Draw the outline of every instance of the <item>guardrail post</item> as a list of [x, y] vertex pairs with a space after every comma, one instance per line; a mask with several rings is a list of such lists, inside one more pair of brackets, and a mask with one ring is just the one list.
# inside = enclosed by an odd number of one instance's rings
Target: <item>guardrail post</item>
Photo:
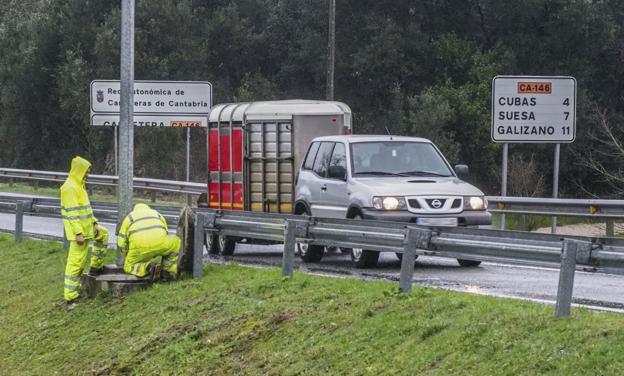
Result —
[[564, 239], [561, 257], [561, 264], [557, 297], [556, 308], [555, 317], [562, 317], [570, 315], [573, 292], [577, 252], [578, 243], [568, 239]]
[[607, 219], [606, 222], [606, 236], [610, 237], [614, 237], [615, 233], [614, 224], [614, 220], [612, 219]]
[[23, 220], [24, 210], [26, 203], [22, 201], [17, 201], [16, 204], [15, 228], [15, 242], [19, 244], [22, 240], [23, 230]]
[[200, 278], [203, 274], [203, 252], [204, 244], [205, 228], [204, 230], [205, 219], [204, 215], [198, 212], [195, 218], [194, 235], [193, 258], [193, 278]]
[[399, 285], [401, 293], [408, 293], [411, 291], [413, 278], [415, 257], [416, 253], [415, 249], [417, 244], [417, 240], [419, 234], [417, 230], [407, 227], [405, 237], [405, 242], [402, 259]]
[[294, 263], [294, 258], [296, 243], [296, 223], [290, 220], [286, 220], [284, 230], [284, 246], [283, 250], [282, 271], [282, 275], [292, 277], [293, 273]]

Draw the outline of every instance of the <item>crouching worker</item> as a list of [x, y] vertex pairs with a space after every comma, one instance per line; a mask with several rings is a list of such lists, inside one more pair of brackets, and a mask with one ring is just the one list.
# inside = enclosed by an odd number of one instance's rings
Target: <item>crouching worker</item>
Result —
[[[177, 260], [181, 242], [180, 238], [168, 235], [168, 224], [162, 215], [145, 204], [136, 204], [132, 212], [124, 218], [118, 234], [117, 243], [125, 259], [124, 272], [140, 277], [150, 276], [152, 280], [160, 278], [165, 281], [177, 279], [178, 274], [177, 265]], [[161, 265], [156, 259], [162, 257], [162, 274]]]
[[67, 303], [71, 308], [80, 295], [80, 278], [86, 263], [89, 243], [93, 242], [91, 253], [91, 265], [90, 274], [97, 274], [102, 271], [109, 235], [107, 229], [98, 224], [92, 210], [85, 185], [91, 164], [86, 160], [78, 156], [72, 159], [69, 175], [61, 187], [61, 212], [66, 237], [70, 243], [64, 279], [64, 297]]

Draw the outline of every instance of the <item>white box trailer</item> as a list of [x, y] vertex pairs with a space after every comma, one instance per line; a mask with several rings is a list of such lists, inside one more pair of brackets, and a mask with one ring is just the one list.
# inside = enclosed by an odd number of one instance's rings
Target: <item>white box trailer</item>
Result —
[[213, 107], [210, 111], [207, 138], [207, 157], [208, 179], [207, 206], [214, 209], [293, 213], [295, 177], [311, 140], [316, 137], [326, 135], [350, 134], [352, 126], [351, 110], [345, 103], [330, 101], [295, 100], [219, 104]]

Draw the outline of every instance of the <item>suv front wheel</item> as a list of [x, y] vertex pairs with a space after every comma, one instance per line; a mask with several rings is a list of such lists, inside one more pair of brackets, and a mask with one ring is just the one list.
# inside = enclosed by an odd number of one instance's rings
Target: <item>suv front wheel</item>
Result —
[[[379, 258], [379, 251], [368, 250], [364, 250], [360, 248], [351, 248], [351, 259], [355, 264], [356, 268], [371, 268], [376, 266]], [[357, 214], [351, 219], [359, 220], [362, 219], [361, 215]]]

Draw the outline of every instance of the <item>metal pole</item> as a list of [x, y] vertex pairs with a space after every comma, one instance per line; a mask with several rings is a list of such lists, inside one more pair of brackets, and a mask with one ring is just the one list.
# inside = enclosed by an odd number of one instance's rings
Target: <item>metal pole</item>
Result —
[[203, 214], [197, 213], [195, 221], [194, 233], [193, 256], [193, 278], [200, 278], [203, 274], [203, 259], [204, 239], [205, 231], [204, 227], [205, 223], [205, 218]]
[[416, 241], [418, 234], [416, 230], [407, 227], [406, 234], [406, 239], [402, 259], [399, 286], [401, 293], [410, 293], [412, 286], [414, 269]]
[[568, 239], [564, 239], [561, 260], [561, 266], [560, 271], [556, 305], [555, 317], [569, 316], [570, 314], [572, 300], [576, 263], [576, 258], [578, 243]]
[[120, 118], [119, 141], [119, 173], [118, 196], [118, 222], [121, 222], [131, 210], [133, 195], [133, 148], [134, 144], [133, 135], [134, 131], [133, 126], [134, 56], [134, 20], [135, 4], [134, 0], [122, 0], [121, 50], [120, 81]]
[[287, 219], [285, 223], [284, 234], [284, 246], [283, 250], [282, 271], [282, 275], [292, 277], [293, 273], [294, 263], [294, 258], [296, 243], [296, 223]]
[[[501, 182], [501, 196], [506, 197], [507, 195], [507, 186], [508, 164], [508, 144], [504, 142], [503, 147], [502, 173]], [[505, 229], [505, 215], [503, 212], [500, 216], [500, 229], [503, 230]]]
[[[186, 182], [190, 181], [190, 129], [188, 126], [186, 129]], [[187, 205], [191, 206], [192, 197], [191, 199], [191, 194], [187, 194]]]
[[[553, 182], [553, 193], [552, 197], [557, 199], [558, 195], [559, 177], [560, 153], [560, 144], [556, 144], [555, 151], [554, 159]], [[557, 229], [557, 217], [553, 215], [551, 225], [551, 233], [556, 235]]]
[[326, 100], [334, 100], [334, 81], [335, 59], [335, 20], [336, 4], [336, 0], [329, 0], [329, 19], [328, 42], [327, 76], [326, 93]]
[[21, 243], [23, 234], [23, 219], [25, 204], [23, 201], [17, 201], [16, 204], [15, 228], [15, 242], [17, 243]]

